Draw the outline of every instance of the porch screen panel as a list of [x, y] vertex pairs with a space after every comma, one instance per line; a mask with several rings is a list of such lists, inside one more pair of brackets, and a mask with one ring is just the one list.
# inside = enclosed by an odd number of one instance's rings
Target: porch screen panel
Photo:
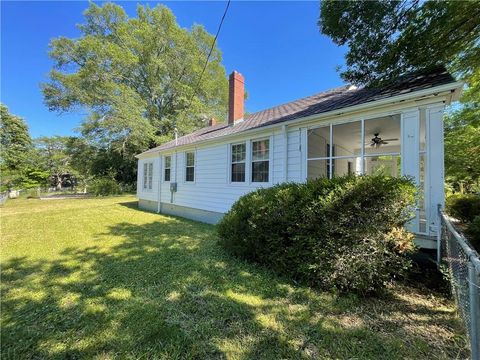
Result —
[[332, 176], [356, 175], [360, 175], [362, 167], [361, 166], [362, 159], [361, 158], [362, 146], [361, 129], [362, 121], [354, 121], [346, 123], [331, 126], [333, 134], [332, 139], [332, 151]]
[[330, 125], [308, 130], [307, 137], [308, 148], [307, 157], [307, 178], [310, 180], [321, 177], [329, 177], [330, 171]]
[[365, 161], [365, 168], [364, 173], [367, 175], [380, 175], [396, 177], [401, 175], [401, 120], [399, 115], [393, 115], [373, 119], [365, 120], [364, 125]]

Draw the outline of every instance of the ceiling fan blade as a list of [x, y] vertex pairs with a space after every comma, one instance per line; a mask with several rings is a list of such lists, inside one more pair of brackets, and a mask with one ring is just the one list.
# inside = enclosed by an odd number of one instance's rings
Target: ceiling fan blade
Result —
[[393, 138], [389, 139], [384, 139], [384, 141], [396, 141], [399, 139], [397, 138]]
[[388, 142], [384, 141], [383, 141], [380, 143], [384, 145], [389, 144]]

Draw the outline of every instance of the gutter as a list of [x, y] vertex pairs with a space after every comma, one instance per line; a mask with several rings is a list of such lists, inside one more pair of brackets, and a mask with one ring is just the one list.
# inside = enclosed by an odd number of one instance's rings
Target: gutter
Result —
[[[427, 89], [387, 98], [343, 108], [291, 120], [274, 124], [256, 127], [236, 133], [205, 140], [189, 144], [181, 145], [179, 146], [180, 148], [200, 144], [226, 139], [230, 137], [247, 134], [261, 130], [267, 130], [273, 127], [278, 127], [284, 125], [289, 126], [301, 122], [314, 120], [318, 120], [332, 116], [339, 115], [344, 115], [347, 113], [368, 109], [374, 107], [392, 104], [405, 101], [412, 100], [419, 97], [424, 97], [429, 95], [438, 96], [440, 93], [447, 92], [453, 93], [451, 97], [451, 101], [455, 101], [459, 97], [464, 84], [463, 80]], [[134, 156], [139, 159], [141, 155], [152, 154], [177, 148], [177, 144], [174, 147], [166, 149], [158, 150], [152, 149]]]

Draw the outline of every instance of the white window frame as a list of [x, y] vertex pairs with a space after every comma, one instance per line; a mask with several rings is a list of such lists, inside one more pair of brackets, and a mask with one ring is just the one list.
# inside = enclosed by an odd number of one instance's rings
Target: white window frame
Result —
[[[271, 136], [257, 138], [249, 140], [248, 153], [247, 159], [249, 163], [248, 169], [249, 167], [249, 184], [260, 186], [265, 185], [272, 185], [272, 166], [273, 160], [272, 156], [273, 156], [272, 146], [273, 140]], [[259, 162], [262, 161], [268, 161], [268, 182], [256, 182], [252, 180], [253, 176], [253, 162]], [[265, 141], [266, 139], [268, 142], [268, 149], [269, 153], [268, 160], [259, 160], [253, 161], [253, 142]]]
[[[330, 123], [312, 126], [307, 129], [305, 158], [306, 158], [305, 166], [306, 170], [306, 181], [308, 178], [308, 162], [313, 160], [326, 160], [328, 169], [327, 174], [329, 174], [329, 179], [333, 178], [332, 164], [335, 159], [347, 159], [360, 158], [361, 168], [359, 175], [365, 175], [365, 159], [369, 157], [388, 156], [399, 156], [403, 163], [401, 148], [399, 152], [379, 153], [366, 153], [365, 148], [365, 122], [371, 120], [384, 116], [382, 115], [375, 115], [367, 119], [365, 118], [360, 118], [352, 120], [334, 123]], [[361, 153], [357, 156], [346, 155], [344, 156], [332, 156], [334, 144], [333, 143], [333, 127], [337, 125], [348, 124], [346, 123], [360, 122], [361, 129]], [[318, 128], [329, 127], [329, 138], [327, 143], [329, 146], [329, 152], [330, 156], [322, 157], [308, 157], [308, 131], [318, 129]], [[402, 129], [400, 129], [400, 140], [402, 136]], [[401, 113], [395, 113], [391, 115], [401, 115]], [[400, 126], [401, 124], [401, 118], [400, 120]]]
[[[232, 185], [244, 184], [248, 183], [249, 178], [247, 177], [249, 176], [248, 165], [249, 158], [248, 154], [249, 150], [249, 146], [247, 141], [240, 141], [242, 142], [237, 142], [229, 144], [229, 154], [228, 152], [229, 160], [229, 171], [228, 169], [229, 177], [229, 183], [234, 184]], [[245, 170], [245, 180], [243, 181], [233, 181], [232, 178], [232, 165], [234, 164], [238, 164], [240, 163], [244, 163], [245, 165], [244, 172]], [[233, 154], [233, 149], [232, 151], [234, 145], [244, 145], [245, 147], [245, 157], [243, 161], [238, 161], [234, 162], [232, 158]]]
[[143, 191], [148, 192], [154, 191], [153, 190], [153, 170], [154, 164], [153, 166], [153, 161], [145, 161], [147, 162], [143, 162], [143, 168], [142, 187]]
[[147, 191], [148, 189], [148, 162], [143, 162], [143, 166], [142, 181], [142, 187], [143, 191]]
[[[191, 150], [189, 151], [185, 151], [184, 156], [184, 177], [183, 179], [185, 183], [190, 183], [192, 184], [196, 182], [196, 171], [197, 155], [195, 150]], [[194, 161], [193, 166], [187, 166], [187, 160], [188, 154], [193, 154], [194, 158]], [[187, 168], [190, 168], [188, 167], [193, 167], [193, 180], [187, 180]]]
[[[162, 179], [163, 177], [163, 182], [171, 182], [172, 174], [172, 156], [170, 155], [165, 155], [163, 160], [164, 165], [163, 174]], [[167, 169], [170, 170], [169, 175], [169, 180], [166, 180], [165, 177], [165, 173]], [[166, 159], [169, 158], [170, 158], [170, 165], [171, 166], [167, 167], [167, 163]]]

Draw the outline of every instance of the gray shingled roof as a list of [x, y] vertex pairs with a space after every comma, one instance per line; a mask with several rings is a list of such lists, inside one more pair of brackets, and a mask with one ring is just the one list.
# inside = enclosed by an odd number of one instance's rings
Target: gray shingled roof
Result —
[[[376, 88], [363, 88], [353, 89], [349, 86], [342, 86], [268, 109], [247, 115], [244, 120], [232, 126], [225, 123], [203, 128], [187, 135], [178, 138], [177, 146], [186, 145], [234, 134], [247, 130], [258, 128], [331, 111], [401, 95], [455, 82], [455, 80], [442, 66], [432, 70], [405, 75], [395, 82]], [[170, 149], [176, 146], [174, 140], [144, 152], [147, 153]]]

